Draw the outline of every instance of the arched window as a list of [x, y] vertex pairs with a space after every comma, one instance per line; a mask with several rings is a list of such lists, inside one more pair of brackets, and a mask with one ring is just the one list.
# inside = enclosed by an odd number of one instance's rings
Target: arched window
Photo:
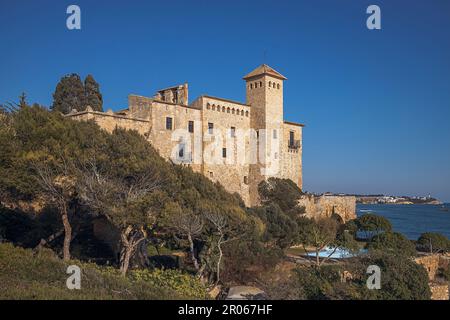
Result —
[[241, 116], [244, 116], [244, 110], [241, 111]]
[[263, 84], [261, 80], [259, 85], [260, 85], [261, 88], [263, 85]]
[[251, 83], [250, 85], [250, 89], [253, 89], [253, 84]]
[[280, 89], [280, 84], [278, 83], [277, 85], [277, 89]]
[[222, 112], [225, 112], [225, 107], [223, 106], [222, 108]]
[[230, 113], [230, 108], [228, 107], [227, 109], [227, 113]]
[[232, 110], [232, 114], [235, 114], [235, 109], [233, 108]]
[[208, 102], [207, 104], [207, 108], [209, 111], [210, 107], [210, 104]]
[[245, 113], [246, 117], [250, 116], [249, 115], [249, 112], [247, 110]]
[[259, 83], [255, 82], [255, 88], [257, 88], [258, 84]]
[[272, 83], [273, 82], [269, 81], [269, 87], [273, 86], [272, 85]]
[[212, 106], [212, 110], [215, 111], [215, 107], [216, 108], [214, 104]]

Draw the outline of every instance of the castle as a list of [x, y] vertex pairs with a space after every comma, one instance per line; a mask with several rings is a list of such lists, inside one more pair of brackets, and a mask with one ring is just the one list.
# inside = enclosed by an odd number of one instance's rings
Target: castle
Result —
[[109, 132], [118, 127], [135, 130], [144, 135], [163, 157], [177, 163], [191, 167], [195, 171], [203, 174], [212, 180], [220, 183], [231, 193], [238, 192], [248, 206], [259, 204], [258, 191], [258, 184], [269, 177], [289, 178], [302, 188], [302, 124], [285, 121], [283, 117], [283, 86], [287, 78], [269, 66], [263, 64], [244, 77], [246, 88], [246, 102], [242, 103], [227, 99], [204, 95], [199, 97], [189, 105], [188, 96], [188, 85], [184, 84], [160, 90], [152, 97], [129, 95], [129, 108], [116, 112], [95, 112], [89, 107], [84, 111], [72, 110], [68, 117], [79, 120], [93, 120], [101, 127]]

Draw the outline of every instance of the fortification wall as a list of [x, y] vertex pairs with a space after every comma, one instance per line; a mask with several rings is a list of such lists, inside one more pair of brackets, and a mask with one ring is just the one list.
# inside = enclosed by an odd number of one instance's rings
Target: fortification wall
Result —
[[117, 127], [129, 130], [135, 130], [139, 133], [145, 136], [148, 135], [151, 125], [150, 121], [145, 119], [140, 119], [117, 115], [115, 114], [106, 112], [106, 113], [91, 111], [84, 111], [70, 114], [70, 117], [75, 120], [81, 120], [85, 121], [92, 120], [96, 122], [101, 128], [109, 132], [111, 132]]
[[325, 196], [304, 195], [299, 201], [299, 205], [305, 207], [306, 215], [307, 217], [315, 219], [325, 217], [330, 217], [334, 213], [340, 216], [344, 222], [351, 220], [356, 218], [356, 198], [353, 196]]
[[431, 297], [432, 300], [449, 300], [449, 285], [447, 284], [434, 284], [430, 283], [430, 289], [432, 294]]

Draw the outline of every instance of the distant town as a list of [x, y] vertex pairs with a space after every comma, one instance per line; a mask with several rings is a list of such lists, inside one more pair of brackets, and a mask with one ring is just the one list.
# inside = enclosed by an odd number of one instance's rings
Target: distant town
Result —
[[439, 200], [435, 198], [430, 195], [426, 196], [404, 196], [382, 195], [368, 195], [348, 194], [344, 194], [324, 193], [323, 196], [337, 196], [335, 195], [344, 196], [356, 196], [356, 203], [365, 204], [418, 204], [439, 205], [444, 204]]

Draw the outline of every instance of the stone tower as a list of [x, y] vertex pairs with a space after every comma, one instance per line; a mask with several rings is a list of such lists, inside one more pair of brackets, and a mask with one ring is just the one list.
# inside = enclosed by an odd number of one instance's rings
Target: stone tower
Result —
[[252, 203], [259, 202], [257, 189], [257, 185], [263, 180], [271, 176], [282, 176], [280, 164], [281, 154], [281, 146], [283, 134], [283, 82], [288, 79], [269, 66], [263, 64], [248, 74], [243, 78], [246, 82], [246, 103], [251, 106], [251, 126], [256, 132], [258, 143], [258, 159], [257, 163], [250, 166], [250, 178], [252, 181], [253, 190], [249, 190], [252, 198]]

